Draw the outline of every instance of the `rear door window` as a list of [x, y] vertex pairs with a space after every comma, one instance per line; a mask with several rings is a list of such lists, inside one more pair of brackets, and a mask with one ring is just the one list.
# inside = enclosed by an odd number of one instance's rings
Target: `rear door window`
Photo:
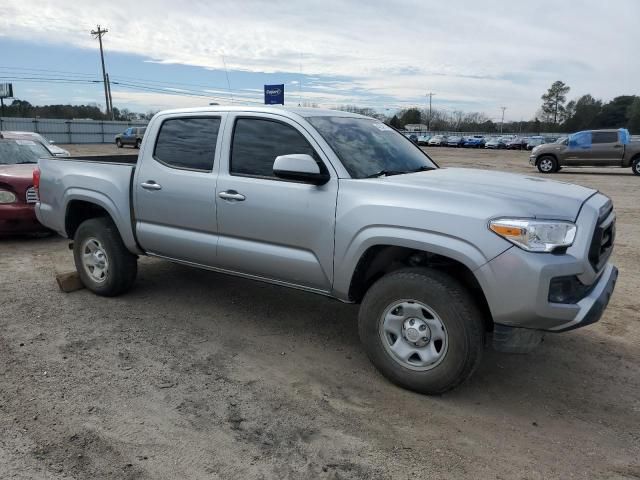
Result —
[[174, 168], [211, 172], [213, 167], [218, 134], [221, 121], [221, 117], [208, 117], [206, 118], [177, 118], [164, 121], [160, 129], [157, 139], [154, 152], [154, 158], [161, 163]]
[[616, 143], [618, 140], [618, 132], [592, 132], [592, 140], [593, 144]]

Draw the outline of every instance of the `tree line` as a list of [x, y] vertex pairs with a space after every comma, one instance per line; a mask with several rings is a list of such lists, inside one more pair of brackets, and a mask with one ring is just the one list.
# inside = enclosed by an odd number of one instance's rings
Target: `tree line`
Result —
[[[3, 116], [8, 117], [40, 118], [71, 119], [111, 120], [100, 109], [96, 104], [82, 105], [62, 105], [64, 104], [53, 105], [35, 106], [27, 101], [16, 99], [10, 104], [5, 106]], [[156, 112], [150, 111], [146, 113], [140, 113], [132, 112], [125, 108], [121, 109], [113, 107], [114, 121], [123, 121], [150, 120]]]
[[[617, 96], [608, 102], [597, 99], [590, 94], [585, 94], [570, 101], [566, 100], [571, 87], [557, 80], [541, 97], [542, 103], [534, 118], [526, 121], [504, 122], [501, 129], [505, 132], [543, 133], [548, 132], [559, 133], [593, 129], [626, 128], [633, 134], [640, 134], [640, 96], [632, 95]], [[456, 131], [463, 132], [480, 131], [490, 133], [500, 132], [500, 122], [496, 122], [481, 112], [446, 111], [433, 108], [430, 114], [428, 109], [413, 107], [400, 110], [392, 115], [382, 115], [372, 108], [361, 108], [351, 105], [340, 109], [377, 118], [396, 128], [402, 129], [411, 124], [419, 124], [428, 125], [431, 131]]]

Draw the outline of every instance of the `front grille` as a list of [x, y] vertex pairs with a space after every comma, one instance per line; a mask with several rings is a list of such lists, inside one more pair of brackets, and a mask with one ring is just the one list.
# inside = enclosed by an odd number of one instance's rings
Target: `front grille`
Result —
[[591, 264], [596, 271], [600, 271], [604, 266], [612, 253], [615, 237], [615, 216], [611, 202], [608, 202], [601, 210], [600, 214], [589, 251], [589, 260]]
[[36, 192], [33, 186], [30, 186], [26, 191], [26, 202], [29, 203], [37, 203], [38, 199], [37, 193]]

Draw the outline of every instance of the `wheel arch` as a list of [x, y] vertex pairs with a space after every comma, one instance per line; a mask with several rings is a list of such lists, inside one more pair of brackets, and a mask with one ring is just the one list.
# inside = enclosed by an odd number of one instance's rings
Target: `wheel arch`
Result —
[[120, 212], [110, 199], [106, 196], [98, 192], [87, 192], [71, 190], [67, 192], [66, 198], [64, 228], [68, 238], [72, 239], [81, 223], [91, 218], [106, 217], [112, 221], [116, 228], [126, 247], [133, 253], [141, 253], [138, 247], [134, 236], [132, 227], [128, 222], [123, 225], [124, 221], [130, 218], [130, 212]]
[[348, 292], [349, 300], [356, 303], [360, 302], [369, 288], [379, 279], [385, 275], [394, 271], [409, 267], [427, 267], [443, 271], [454, 278], [470, 291], [477, 305], [483, 316], [485, 330], [493, 331], [493, 320], [488, 302], [481, 285], [472, 268], [466, 263], [458, 259], [432, 251], [427, 248], [417, 248], [388, 244], [377, 244], [369, 247], [362, 253], [351, 276]]

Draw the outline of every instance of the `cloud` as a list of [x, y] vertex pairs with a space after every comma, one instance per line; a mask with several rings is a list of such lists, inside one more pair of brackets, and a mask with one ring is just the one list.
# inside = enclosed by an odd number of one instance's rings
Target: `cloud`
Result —
[[[298, 72], [319, 77], [317, 83], [303, 86], [311, 99], [324, 88], [327, 101], [352, 98], [347, 92], [357, 93], [357, 98], [371, 102], [421, 103], [427, 90], [438, 93], [434, 99], [443, 105], [462, 104], [486, 110], [508, 105], [507, 115], [530, 117], [540, 103], [540, 96], [553, 80], [562, 79], [573, 87], [573, 94], [591, 93], [599, 97], [638, 93], [639, 64], [632, 49], [640, 39], [637, 21], [640, 16], [640, 3], [636, 0], [565, 2], [541, 0], [514, 3], [496, 0], [486, 0], [481, 7], [476, 2], [457, 0], [434, 4], [418, 0], [395, 2], [372, 0], [367, 2], [336, 0], [293, 2], [233, 0], [178, 2], [167, 0], [138, 0], [134, 2], [86, 0], [80, 4], [74, 0], [5, 0], [0, 25], [0, 36], [95, 49], [95, 42], [88, 33], [97, 20], [110, 29], [104, 41], [109, 51], [140, 55], [155, 63], [188, 65], [221, 70], [224, 58], [228, 70], [252, 72]], [[321, 84], [324, 76], [345, 79], [331, 86]]]

